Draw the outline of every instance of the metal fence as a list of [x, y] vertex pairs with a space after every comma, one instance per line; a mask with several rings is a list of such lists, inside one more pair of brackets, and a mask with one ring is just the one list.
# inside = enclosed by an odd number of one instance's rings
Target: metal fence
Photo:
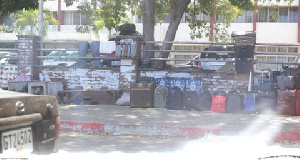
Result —
[[[120, 57], [112, 56], [100, 56], [99, 52], [98, 55], [92, 53], [91, 44], [93, 42], [89, 42], [85, 53], [81, 54], [80, 51], [80, 41], [39, 41], [41, 48], [37, 50], [41, 53], [36, 57], [38, 61], [40, 61], [36, 67], [85, 67], [106, 68], [112, 66], [107, 64], [116, 61], [120, 61]], [[171, 41], [167, 42], [159, 41], [143, 41], [141, 52], [142, 55], [148, 54], [152, 54], [150, 61], [165, 61], [170, 62], [179, 61], [183, 63], [190, 62], [234, 62], [234, 60], [227, 60], [217, 59], [213, 60], [199, 59], [193, 59], [194, 56], [204, 53], [210, 54], [216, 51], [192, 50], [177, 50], [173, 48], [169, 50], [160, 50], [159, 47], [164, 43], [168, 43], [174, 45], [201, 45], [205, 46], [214, 45], [234, 45], [234, 43], [221, 43], [199, 42], [177, 41]], [[300, 44], [290, 44], [268, 43], [256, 43], [255, 46], [289, 47], [297, 48], [297, 51], [293, 52], [281, 52], [257, 51], [256, 49], [254, 53], [255, 57], [254, 63], [257, 70], [267, 69], [280, 70], [282, 65], [296, 66], [300, 65], [298, 58], [300, 54], [299, 52]], [[0, 65], [17, 65], [18, 57], [17, 59], [18, 48], [17, 50], [18, 41], [0, 41]], [[174, 58], [170, 57], [166, 58], [155, 58], [159, 52], [168, 52], [172, 53], [192, 55], [191, 58]], [[156, 45], [158, 49], [148, 50], [144, 49], [143, 46], [150, 43]], [[220, 53], [235, 53], [235, 51], [217, 51]]]
[[[255, 49], [254, 54], [254, 68], [256, 71], [268, 69], [275, 70], [282, 70], [282, 65], [285, 65], [294, 67], [300, 65], [298, 60], [300, 53], [296, 52], [271, 52], [263, 51], [265, 52], [260, 52]], [[203, 53], [211, 54], [212, 53], [216, 53], [216, 51], [193, 50], [178, 50], [174, 49], [168, 50], [164, 50], [156, 49], [150, 50], [142, 49], [143, 54], [152, 54], [152, 57], [156, 57], [159, 52], [170, 52], [170, 55], [173, 53], [179, 53], [195, 55], [199, 55]], [[226, 60], [218, 59], [220, 60], [214, 59], [216, 60], [210, 59], [211, 60], [204, 59], [198, 58], [200, 59], [186, 58], [169, 58], [173, 56], [170, 56], [167, 58], [150, 58], [150, 61], [168, 61], [166, 62], [174, 61], [178, 61], [182, 62], [182, 64], [190, 62], [227, 62], [232, 63], [236, 60]], [[172, 41], [167, 42], [157, 41], [146, 41], [145, 44], [149, 43], [150, 44], [155, 44], [156, 46], [160, 46], [164, 43], [167, 43], [175, 45], [177, 44], [184, 45], [203, 45], [208, 46], [219, 45], [223, 46], [228, 45], [234, 45], [234, 43], [217, 43], [195, 42], [184, 42], [178, 41], [170, 42]], [[270, 43], [256, 43], [255, 46], [259, 46], [288, 47], [296, 47], [299, 52], [299, 44], [292, 44]], [[235, 51], [217, 51], [219, 53], [235, 53]], [[172, 67], [177, 69], [176, 65]], [[171, 64], [176, 64], [174, 63], [168, 63]]]
[[[94, 52], [92, 48], [91, 47], [91, 43], [89, 43], [85, 41], [40, 41], [39, 43], [41, 44], [40, 55], [36, 58], [40, 61], [41, 61], [40, 65], [35, 67], [86, 67], [103, 68], [107, 68], [111, 66], [106, 64], [107, 63], [114, 61], [119, 61], [120, 59], [119, 57], [113, 56], [100, 56], [100, 53], [96, 54], [92, 53]], [[85, 45], [84, 46], [80, 45], [81, 43]]]

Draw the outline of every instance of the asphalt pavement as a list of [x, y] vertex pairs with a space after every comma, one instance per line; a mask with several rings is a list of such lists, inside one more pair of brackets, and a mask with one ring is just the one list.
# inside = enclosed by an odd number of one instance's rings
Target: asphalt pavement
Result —
[[212, 135], [227, 135], [231, 136], [242, 135], [261, 136], [272, 141], [277, 141], [281, 142], [286, 141], [300, 141], [300, 116], [291, 116], [260, 114], [245, 114], [219, 113], [208, 111], [200, 111], [172, 110], [157, 108], [142, 109], [130, 108], [129, 106], [107, 105], [67, 105], [63, 106], [60, 106], [61, 122], [61, 130], [66, 131], [98, 132], [116, 135], [139, 135], [162, 136], [179, 136], [192, 137]]

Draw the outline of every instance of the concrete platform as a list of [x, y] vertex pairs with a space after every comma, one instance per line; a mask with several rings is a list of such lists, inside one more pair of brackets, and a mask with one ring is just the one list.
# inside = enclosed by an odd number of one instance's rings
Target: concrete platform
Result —
[[216, 135], [234, 136], [239, 135], [262, 136], [266, 139], [279, 142], [288, 141], [300, 141], [300, 116], [261, 115], [255, 114], [235, 114], [193, 111], [178, 111], [163, 109], [132, 109], [128, 106], [106, 105], [89, 105], [85, 106], [81, 105], [69, 105], [60, 107], [61, 115], [61, 129], [67, 131], [97, 132], [104, 133], [108, 133], [116, 135], [139, 135], [162, 136], [175, 136], [197, 137], [211, 134]]

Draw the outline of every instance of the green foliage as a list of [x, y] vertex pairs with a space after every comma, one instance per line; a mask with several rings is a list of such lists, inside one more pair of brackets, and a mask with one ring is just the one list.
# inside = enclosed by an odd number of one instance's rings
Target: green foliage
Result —
[[[214, 10], [217, 17], [214, 27], [214, 41], [218, 41], [222, 40], [225, 41], [230, 39], [230, 35], [225, 30], [230, 26], [231, 22], [237, 19], [242, 14], [242, 10], [252, 10], [256, 12], [253, 4], [257, 1], [270, 4], [272, 16], [274, 20], [278, 19], [278, 15], [276, 6], [281, 0], [271, 1], [273, 0], [192, 0], [185, 13], [187, 13], [186, 19], [188, 22], [191, 29], [190, 35], [192, 39], [201, 38], [210, 36], [210, 31], [209, 22], [202, 19], [197, 18], [200, 13], [210, 16], [214, 14]], [[86, 21], [80, 26], [76, 27], [77, 31], [84, 33], [92, 31], [96, 33], [105, 26], [110, 31], [114, 29], [118, 31], [118, 27], [121, 23], [130, 22], [127, 13], [135, 14], [141, 16], [143, 11], [140, 7], [142, 0], [117, 0], [113, 1], [109, 0], [97, 0], [97, 9], [95, 12], [92, 8], [94, 0], [92, 0], [92, 4], [89, 2], [82, 2], [78, 7], [81, 13], [84, 13], [88, 15]], [[156, 0], [155, 11], [155, 22], [157, 23], [161, 21], [175, 9], [177, 0]], [[74, 2], [78, 2], [81, 0], [64, 0], [68, 5], [72, 5]], [[294, 0], [283, 0], [286, 2], [292, 3]]]
[[188, 15], [185, 19], [189, 22], [189, 26], [191, 29], [190, 35], [192, 39], [201, 38], [210, 36], [210, 31], [209, 22], [203, 19], [197, 18], [200, 12], [208, 16], [214, 15], [214, 10], [217, 17], [215, 21], [213, 40], [216, 41], [226, 41], [230, 40], [230, 37], [226, 30], [230, 25], [230, 23], [238, 18], [242, 13], [242, 9], [250, 10], [254, 9], [253, 4], [250, 0], [241, 0], [243, 1], [235, 0], [214, 0], [210, 1], [202, 0], [196, 0], [190, 4], [187, 10]]
[[0, 18], [1, 18], [5, 15], [12, 13], [18, 10], [27, 9], [36, 9], [38, 8], [38, 4], [39, 0], [0, 0]]
[[156, 22], [158, 22], [162, 20], [165, 20], [165, 18], [168, 14], [169, 15], [172, 5], [170, 5], [170, 0], [158, 0], [156, 1], [155, 10], [156, 17]]
[[[15, 21], [14, 25], [14, 29], [15, 27], [17, 33], [19, 34], [38, 35], [38, 29], [39, 25], [38, 20], [38, 10], [31, 10], [33, 9], [27, 10], [24, 9], [20, 11], [15, 12], [17, 13], [13, 13], [9, 16]], [[45, 10], [44, 13], [43, 21], [44, 25], [44, 34], [46, 37], [49, 24], [50, 25], [57, 25], [58, 23], [59, 22], [55, 19], [53, 14], [52, 13], [52, 12]]]
[[13, 28], [10, 26], [4, 25], [0, 25], [0, 32], [5, 33], [12, 33], [13, 32]]
[[77, 8], [78, 8], [80, 13], [88, 16], [87, 17], [84, 22], [83, 20], [82, 25], [80, 25], [76, 26], [76, 31], [82, 33], [88, 33], [92, 31], [97, 35], [98, 31], [104, 28], [104, 27], [108, 29], [110, 32], [114, 29], [117, 30], [119, 29], [119, 25], [123, 23], [130, 22], [130, 20], [128, 16], [129, 10], [130, 12], [135, 13], [137, 5], [138, 7], [139, 0], [117, 0], [113, 1], [109, 0], [100, 0], [102, 1], [97, 0], [97, 6], [95, 11], [93, 8], [93, 4], [94, 6], [93, 0], [91, 2], [86, 0], [65, 0], [65, 1], [67, 5], [71, 5], [75, 2], [80, 2]]
[[99, 15], [98, 13], [93, 11], [91, 2], [86, 1], [82, 1], [77, 8], [79, 9], [79, 11], [82, 15], [86, 15], [86, 18], [83, 22], [82, 20], [82, 25], [80, 25], [76, 26], [76, 31], [82, 33], [89, 33], [91, 31], [97, 32], [99, 30], [103, 28], [103, 24], [100, 23], [96, 20], [99, 19]]

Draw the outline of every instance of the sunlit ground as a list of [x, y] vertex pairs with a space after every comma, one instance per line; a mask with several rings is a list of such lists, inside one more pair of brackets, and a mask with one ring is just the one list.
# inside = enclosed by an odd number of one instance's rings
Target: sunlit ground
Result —
[[9, 155], [0, 155], [0, 160], [7, 160], [1, 158], [11, 158], [15, 159], [22, 158], [27, 158], [29, 160], [38, 160], [42, 159], [51, 160], [102, 160], [116, 160], [114, 159], [123, 160], [188, 160], [192, 159], [201, 160], [236, 160], [269, 159], [274, 159], [278, 160], [283, 159], [300, 159], [300, 149], [296, 146], [290, 145], [293, 147], [282, 147], [278, 144], [272, 143], [272, 139], [281, 129], [281, 123], [275, 123], [267, 127], [262, 124], [262, 119], [258, 119], [255, 121], [243, 132], [238, 135], [224, 136], [226, 135], [221, 136], [207, 135], [202, 138], [194, 140], [189, 140], [179, 149], [169, 152], [164, 152], [162, 147], [161, 152], [153, 152], [127, 153], [117, 152], [104, 153], [100, 151], [98, 152], [80, 152], [74, 153], [61, 150], [57, 153], [49, 155], [27, 155], [29, 154], [15, 156]]
[[300, 158], [294, 156], [300, 156], [300, 148], [285, 148], [278, 145], [273, 145], [261, 140], [262, 137], [254, 136], [234, 136], [236, 137], [228, 136], [212, 136], [208, 135], [198, 140], [190, 141], [185, 144], [182, 148], [172, 152], [163, 152], [155, 152], [127, 153], [117, 152], [103, 153], [102, 154], [100, 150], [98, 153], [94, 152], [82, 152], [74, 153], [61, 150], [57, 153], [49, 155], [26, 155], [10, 156], [5, 158], [27, 158], [30, 160], [37, 160], [41, 159], [52, 160], [61, 160], [65, 159], [69, 160], [113, 160], [117, 159], [126, 160], [157, 160], [186, 160], [195, 159], [199, 160], [206, 159], [237, 160], [243, 159], [241, 160], [262, 159], [300, 159]]

